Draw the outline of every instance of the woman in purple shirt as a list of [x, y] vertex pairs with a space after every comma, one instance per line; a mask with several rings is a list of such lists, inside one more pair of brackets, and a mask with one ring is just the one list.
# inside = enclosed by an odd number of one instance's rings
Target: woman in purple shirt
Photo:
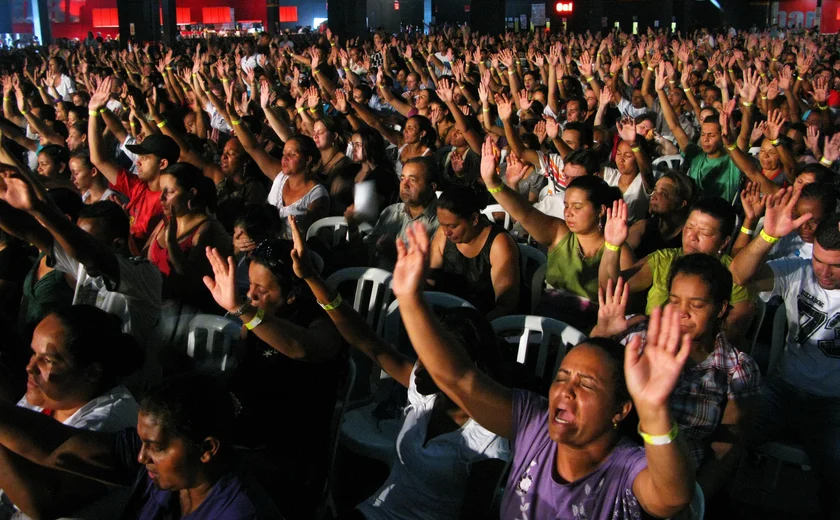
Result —
[[[638, 519], [644, 510], [647, 514], [662, 518], [675, 516], [691, 502], [695, 487], [694, 468], [687, 449], [671, 417], [667, 403], [690, 352], [690, 338], [679, 333], [679, 316], [671, 306], [653, 313], [644, 354], [639, 354], [639, 341], [632, 341], [621, 356], [621, 346], [610, 340], [587, 340], [572, 349], [564, 358], [547, 399], [530, 392], [506, 388], [478, 371], [460, 345], [446, 336], [421, 295], [429, 265], [429, 241], [421, 224], [416, 224], [408, 231], [408, 246], [398, 240], [399, 259], [393, 277], [393, 292], [398, 298], [404, 325], [418, 356], [440, 389], [485, 428], [511, 440], [513, 459], [501, 509], [502, 519]], [[640, 420], [638, 429], [647, 442], [644, 450], [621, 438], [618, 427], [635, 405]]]
[[114, 485], [133, 485], [133, 490], [121, 518], [145, 520], [176, 518], [187, 520], [221, 519], [234, 520], [279, 519], [280, 515], [262, 489], [239, 469], [234, 453], [227, 441], [234, 416], [235, 405], [230, 395], [205, 377], [191, 376], [174, 380], [149, 393], [141, 403], [136, 429], [127, 429], [117, 433], [96, 432], [68, 427], [43, 414], [0, 402], [0, 445], [37, 464]]

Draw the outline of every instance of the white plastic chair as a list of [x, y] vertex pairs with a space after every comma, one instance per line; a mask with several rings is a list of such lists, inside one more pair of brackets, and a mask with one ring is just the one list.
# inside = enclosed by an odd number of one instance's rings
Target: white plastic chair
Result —
[[689, 518], [692, 520], [704, 520], [705, 514], [705, 499], [703, 491], [698, 482], [695, 482], [695, 494], [690, 505], [688, 512]]
[[680, 169], [684, 163], [685, 159], [680, 155], [676, 154], [677, 155], [670, 155], [662, 156], [652, 161], [652, 167], [655, 172], [662, 172], [663, 168], [658, 168], [659, 165], [664, 165], [664, 170], [665, 169]]
[[504, 228], [509, 231], [512, 227], [511, 218], [508, 212], [499, 204], [492, 204], [494, 205], [489, 205], [484, 209], [480, 212], [484, 215], [492, 222], [496, 222], [493, 213], [504, 213]]
[[328, 217], [320, 219], [310, 225], [306, 234], [306, 241], [313, 237], [318, 237], [323, 239], [327, 234], [327, 229], [331, 229], [331, 233], [324, 242], [330, 247], [334, 247], [347, 240], [348, 225], [344, 217], [335, 216], [337, 217]]
[[[383, 335], [385, 341], [404, 353], [414, 353], [410, 346], [401, 345], [400, 336], [403, 329], [398, 300], [394, 300], [387, 309], [385, 320]], [[475, 308], [472, 304], [461, 298], [444, 292], [426, 291], [424, 294], [424, 298], [429, 305], [434, 309], [446, 309], [462, 307], [466, 307]]]
[[535, 270], [531, 278], [531, 289], [530, 312], [534, 313], [542, 300], [542, 296], [546, 286], [546, 275], [548, 264], [544, 263]]
[[190, 319], [187, 346], [187, 356], [199, 360], [199, 366], [221, 372], [230, 372], [233, 368], [234, 347], [240, 340], [242, 327], [240, 322], [214, 315], [200, 314]]
[[528, 273], [533, 265], [537, 267], [547, 262], [547, 255], [541, 251], [531, 246], [524, 244], [518, 244], [521, 256], [520, 260], [521, 274], [524, 280], [528, 275]]
[[[391, 285], [392, 273], [383, 269], [362, 267], [352, 267], [342, 269], [327, 277], [326, 284], [337, 291], [339, 284], [348, 281], [357, 280], [353, 304], [353, 308], [365, 317], [367, 322], [376, 333], [381, 335], [384, 327], [386, 313], [392, 298]], [[370, 292], [366, 294], [365, 287], [370, 285]], [[362, 300], [367, 294], [367, 301]]]
[[531, 246], [524, 244], [518, 244], [520, 252], [520, 274], [523, 287], [530, 290], [529, 306], [528, 311], [533, 313], [540, 299], [544, 285], [547, 257], [543, 252]]
[[[516, 362], [520, 364], [525, 364], [532, 346], [537, 344], [531, 336], [538, 334], [539, 340], [534, 373], [537, 378], [553, 377], [569, 347], [576, 345], [586, 339], [586, 335], [573, 327], [559, 320], [540, 316], [522, 315], [514, 315], [497, 318], [491, 324], [494, 330], [499, 337], [510, 342], [517, 341]], [[549, 374], [546, 370], [550, 348], [553, 344], [557, 346], [557, 351], [552, 362], [552, 370]]]
[[749, 155], [754, 156], [752, 157], [757, 157], [761, 149], [761, 146], [755, 147], [756, 146], [752, 147], [748, 150]]
[[322, 274], [324, 267], [325, 263], [323, 258], [317, 253], [313, 251], [307, 250], [313, 265], [318, 274]]

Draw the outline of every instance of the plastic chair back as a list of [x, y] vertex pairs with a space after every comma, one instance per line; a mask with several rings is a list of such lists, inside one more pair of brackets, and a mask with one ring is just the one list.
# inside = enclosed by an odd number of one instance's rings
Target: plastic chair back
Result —
[[[404, 335], [404, 329], [400, 313], [398, 300], [394, 300], [387, 309], [384, 327], [384, 336], [385, 341], [392, 345], [403, 353], [409, 353], [413, 355], [413, 350], [406, 341], [404, 345], [400, 338]], [[434, 310], [464, 307], [475, 308], [470, 303], [459, 297], [447, 293], [431, 291], [426, 291], [424, 294], [424, 299]]]
[[347, 241], [347, 237], [348, 225], [344, 217], [328, 217], [320, 219], [310, 225], [306, 233], [306, 241], [315, 236], [324, 242], [330, 248], [335, 247], [341, 243]]
[[681, 169], [685, 160], [682, 156], [677, 154], [678, 155], [668, 155], [657, 158], [652, 161], [652, 167], [657, 178], [666, 170], [671, 169]]
[[386, 313], [392, 299], [391, 285], [392, 273], [383, 269], [362, 267], [349, 267], [335, 272], [327, 278], [326, 284], [337, 291], [341, 283], [349, 281], [356, 281], [355, 291], [353, 299], [353, 308], [363, 316], [371, 327], [377, 334], [381, 335], [384, 327]]
[[199, 366], [220, 372], [228, 372], [232, 370], [234, 365], [234, 346], [240, 342], [242, 326], [240, 322], [214, 315], [200, 314], [190, 319], [187, 346], [187, 355], [196, 360]]
[[504, 223], [503, 225], [506, 230], [510, 230], [512, 227], [512, 223], [511, 218], [508, 212], [499, 204], [493, 204], [486, 207], [480, 212], [487, 217], [491, 222], [495, 222], [494, 213], [504, 213]]
[[515, 352], [515, 360], [518, 364], [533, 368], [533, 374], [538, 382], [543, 383], [553, 380], [559, 366], [568, 349], [586, 339], [586, 335], [573, 327], [559, 320], [540, 316], [524, 315], [516, 315], [497, 318], [492, 323], [492, 327], [501, 340], [510, 345], [516, 345]]

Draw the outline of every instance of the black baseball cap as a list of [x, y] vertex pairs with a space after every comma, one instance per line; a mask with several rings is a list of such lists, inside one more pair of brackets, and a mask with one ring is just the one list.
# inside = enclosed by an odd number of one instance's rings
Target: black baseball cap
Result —
[[153, 134], [148, 136], [139, 144], [126, 145], [126, 148], [133, 153], [140, 155], [155, 155], [162, 159], [166, 159], [171, 164], [177, 162], [180, 156], [180, 149], [176, 142], [169, 136], [162, 134]]

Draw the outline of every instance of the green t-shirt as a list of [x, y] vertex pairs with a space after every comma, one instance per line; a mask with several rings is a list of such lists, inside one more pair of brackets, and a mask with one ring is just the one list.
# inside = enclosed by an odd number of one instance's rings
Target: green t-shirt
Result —
[[720, 196], [731, 203], [738, 194], [741, 186], [742, 173], [733, 162], [728, 154], [724, 154], [720, 157], [713, 159], [708, 157], [697, 144], [691, 143], [682, 153], [689, 164], [688, 176], [694, 180], [704, 196]]
[[[668, 302], [669, 297], [668, 282], [672, 263], [684, 254], [681, 248], [660, 249], [652, 253], [646, 259], [652, 273], [652, 285], [648, 293], [646, 311], [649, 316], [653, 309], [661, 306]], [[730, 305], [749, 300], [752, 296], [748, 289], [744, 286], [733, 284], [730, 300]], [[721, 263], [728, 269], [732, 261], [731, 257], [725, 254], [720, 257]]]
[[599, 266], [603, 252], [603, 244], [593, 258], [581, 258], [579, 241], [574, 233], [569, 232], [548, 255], [546, 278], [547, 283], [552, 287], [595, 302], [598, 302], [598, 276]]

